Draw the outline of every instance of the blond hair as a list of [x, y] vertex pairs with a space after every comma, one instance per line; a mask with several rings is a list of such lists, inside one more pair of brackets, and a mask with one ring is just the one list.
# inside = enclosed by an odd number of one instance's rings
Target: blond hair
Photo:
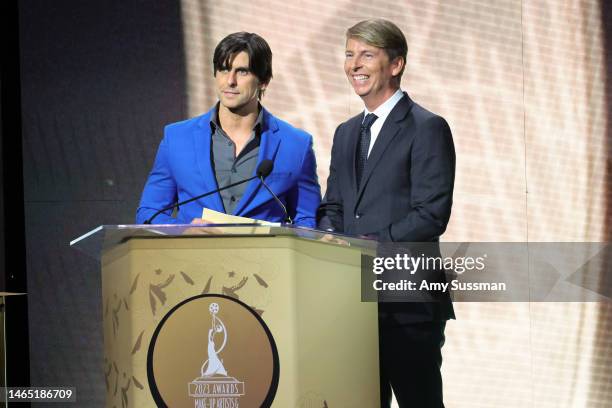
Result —
[[[363, 20], [346, 30], [346, 39], [358, 39], [372, 46], [383, 49], [388, 56], [390, 61], [394, 60], [398, 57], [402, 57], [405, 65], [408, 49], [407, 43], [404, 35], [397, 25], [390, 21], [382, 18]], [[399, 79], [403, 72], [403, 67], [397, 78]]]

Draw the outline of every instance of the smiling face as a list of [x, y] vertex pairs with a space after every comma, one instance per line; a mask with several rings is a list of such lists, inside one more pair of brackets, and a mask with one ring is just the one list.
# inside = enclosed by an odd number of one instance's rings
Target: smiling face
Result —
[[249, 69], [249, 57], [246, 52], [242, 51], [229, 58], [228, 65], [217, 70], [215, 75], [216, 91], [222, 107], [227, 109], [235, 113], [246, 113], [258, 111], [258, 97], [261, 91], [265, 90], [267, 84], [262, 84], [254, 73]]
[[404, 58], [398, 57], [391, 61], [384, 49], [370, 45], [365, 42], [355, 38], [348, 38], [346, 46], [344, 69], [348, 79], [356, 93], [361, 97], [369, 111], [373, 111], [395, 93], [399, 86], [399, 75], [401, 74], [404, 64]]

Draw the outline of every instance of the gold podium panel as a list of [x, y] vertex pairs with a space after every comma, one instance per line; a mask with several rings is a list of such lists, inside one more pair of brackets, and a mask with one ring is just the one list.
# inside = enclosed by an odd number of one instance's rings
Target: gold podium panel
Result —
[[145, 407], [160, 406], [183, 407], [257, 407], [263, 404], [278, 407], [379, 407], [377, 304], [361, 302], [361, 255], [374, 253], [371, 241], [344, 238], [331, 240], [318, 231], [298, 228], [226, 226], [205, 227], [171, 226], [115, 226], [97, 229], [72, 243], [89, 253], [101, 255], [104, 343], [104, 365], [107, 396], [106, 406]]

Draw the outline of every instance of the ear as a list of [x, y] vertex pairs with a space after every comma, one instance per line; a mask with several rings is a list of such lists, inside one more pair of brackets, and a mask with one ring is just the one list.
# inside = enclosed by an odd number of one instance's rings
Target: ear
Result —
[[259, 86], [258, 99], [264, 98], [263, 97], [263, 96], [269, 83], [260, 83]]
[[391, 62], [392, 72], [392, 76], [398, 76], [402, 71], [405, 65], [405, 61], [403, 57], [402, 56], [398, 56]]
[[263, 96], [263, 95], [265, 92], [269, 83], [261, 83], [259, 86], [259, 93], [260, 97]]

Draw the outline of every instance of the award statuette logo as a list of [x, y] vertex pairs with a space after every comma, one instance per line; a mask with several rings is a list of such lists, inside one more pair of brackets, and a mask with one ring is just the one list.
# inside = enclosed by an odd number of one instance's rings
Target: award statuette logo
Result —
[[[214, 407], [219, 405], [223, 407], [239, 407], [239, 397], [245, 394], [244, 383], [239, 381], [234, 378], [229, 376], [219, 357], [219, 355], [226, 345], [228, 338], [227, 329], [221, 319], [217, 316], [219, 312], [220, 308], [218, 303], [210, 303], [209, 310], [212, 317], [211, 326], [208, 332], [208, 343], [207, 348], [208, 358], [201, 367], [201, 376], [197, 378], [189, 384], [189, 395], [195, 398], [195, 407]], [[215, 343], [215, 334], [222, 338], [221, 344], [217, 349]], [[218, 404], [215, 400], [219, 400]]]
[[147, 356], [147, 373], [152, 396], [156, 404], [161, 407], [221, 408], [270, 407], [275, 396], [279, 379], [279, 362], [277, 349], [270, 331], [261, 317], [248, 305], [227, 296], [206, 294], [194, 297], [181, 302], [166, 314], [157, 327], [152, 337]]

